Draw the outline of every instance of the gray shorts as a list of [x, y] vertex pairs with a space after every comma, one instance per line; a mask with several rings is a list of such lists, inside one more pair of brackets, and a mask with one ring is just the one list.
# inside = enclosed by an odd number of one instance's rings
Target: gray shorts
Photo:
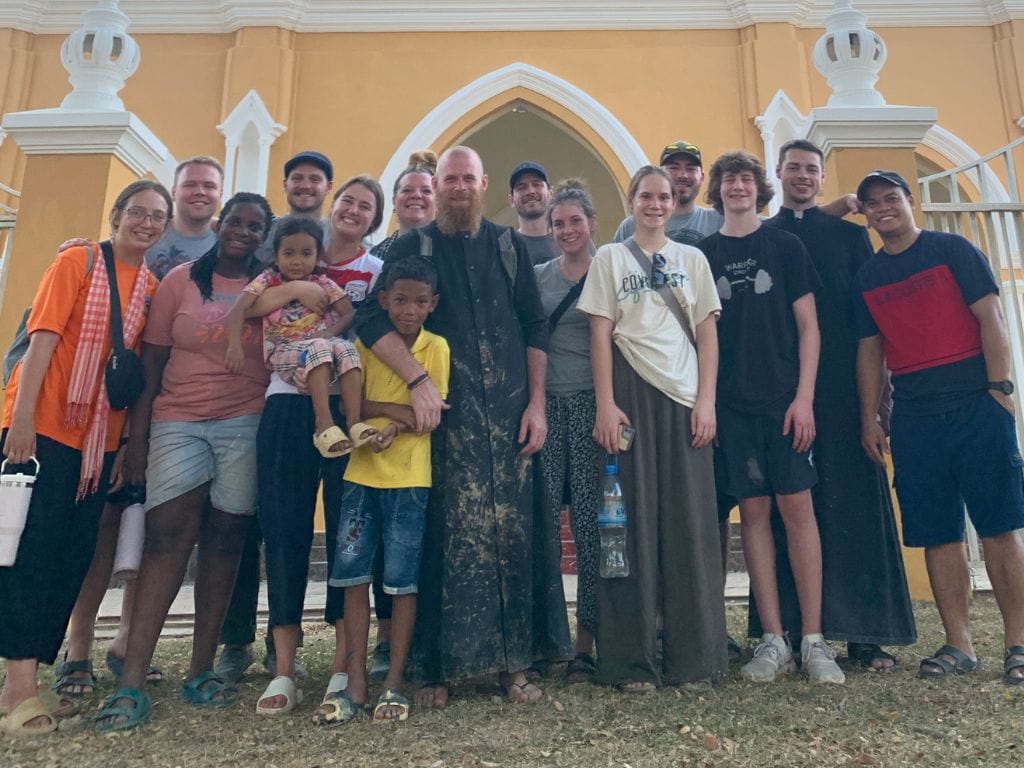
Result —
[[212, 506], [217, 510], [236, 515], [251, 515], [255, 512], [257, 491], [256, 436], [260, 418], [259, 413], [221, 420], [153, 422], [150, 432], [148, 465], [146, 475], [146, 511], [150, 510], [211, 481], [210, 497]]

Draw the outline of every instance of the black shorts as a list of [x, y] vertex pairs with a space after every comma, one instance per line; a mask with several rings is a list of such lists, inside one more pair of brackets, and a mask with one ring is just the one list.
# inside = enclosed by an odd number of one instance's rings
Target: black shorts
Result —
[[728, 494], [738, 499], [797, 493], [813, 487], [817, 482], [817, 472], [813, 462], [813, 449], [798, 453], [793, 448], [793, 434], [783, 435], [784, 414], [746, 414], [719, 404], [717, 411], [719, 450], [715, 460], [722, 483], [719, 492]]

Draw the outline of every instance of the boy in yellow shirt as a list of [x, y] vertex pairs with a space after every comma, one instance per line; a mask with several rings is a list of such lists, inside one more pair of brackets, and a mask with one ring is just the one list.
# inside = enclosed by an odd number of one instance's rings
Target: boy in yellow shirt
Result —
[[[353, 452], [344, 476], [345, 485], [330, 586], [345, 588], [345, 635], [350, 654], [348, 689], [331, 694], [324, 703], [331, 712], [322, 716], [326, 724], [346, 722], [364, 711], [368, 698], [366, 663], [369, 620], [369, 590], [374, 556], [383, 541], [383, 589], [394, 597], [391, 634], [391, 664], [373, 715], [375, 720], [406, 720], [409, 702], [399, 691], [413, 633], [427, 501], [431, 483], [430, 435], [411, 432], [408, 425], [412, 423], [411, 389], [426, 379], [418, 379], [409, 385], [358, 340], [356, 344], [363, 365], [365, 414], [387, 414], [366, 419], [379, 432], [369, 443]], [[396, 330], [443, 397], [448, 394], [450, 352], [446, 340], [423, 329], [423, 322], [438, 303], [436, 270], [426, 258], [414, 257], [395, 263], [387, 273], [379, 299]]]

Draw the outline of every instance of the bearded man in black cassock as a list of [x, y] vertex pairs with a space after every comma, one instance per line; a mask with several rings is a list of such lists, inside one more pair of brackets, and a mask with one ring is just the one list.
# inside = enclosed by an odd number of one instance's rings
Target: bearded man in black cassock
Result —
[[454, 147], [441, 154], [434, 180], [437, 213], [435, 221], [396, 240], [386, 256], [382, 276], [393, 262], [416, 255], [429, 257], [438, 271], [439, 303], [424, 326], [447, 339], [451, 352], [450, 394], [446, 405], [395, 332], [373, 296], [360, 310], [355, 322], [359, 338], [408, 383], [418, 430], [432, 430], [433, 485], [428, 506], [415, 631], [408, 668], [410, 677], [425, 683], [415, 697], [419, 707], [442, 707], [447, 703], [449, 682], [495, 672], [509, 700], [522, 704], [540, 699], [541, 692], [523, 673], [537, 659], [571, 658], [565, 603], [559, 569], [560, 547], [552, 516], [538, 507], [534, 484], [540, 480], [532, 458], [546, 439], [545, 388], [547, 325], [527, 250], [519, 236], [482, 218], [482, 201], [487, 182], [479, 156], [470, 148]]

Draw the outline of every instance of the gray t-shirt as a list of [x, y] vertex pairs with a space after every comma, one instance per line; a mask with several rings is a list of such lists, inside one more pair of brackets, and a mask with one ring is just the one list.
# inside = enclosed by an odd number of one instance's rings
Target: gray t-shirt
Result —
[[553, 235], [549, 233], [542, 236], [530, 236], [519, 233], [526, 245], [531, 261], [534, 266], [548, 262], [560, 255], [560, 250], [556, 244]]
[[[718, 231], [724, 223], [724, 217], [715, 210], [701, 207], [696, 207], [690, 214], [673, 214], [666, 226], [666, 236], [672, 241], [687, 245], [695, 245], [702, 240]], [[619, 226], [613, 238], [613, 242], [623, 242], [635, 232], [635, 224], [633, 216], [628, 216]]]
[[[275, 258], [273, 243], [277, 227], [281, 217], [277, 217], [273, 222], [262, 245], [256, 250], [256, 257], [263, 266], [269, 266], [274, 262]], [[325, 250], [330, 240], [330, 224], [329, 219], [324, 218], [320, 220], [323, 232], [323, 243]]]
[[180, 264], [198, 259], [217, 243], [216, 234], [211, 230], [199, 237], [188, 236], [178, 233], [171, 225], [157, 242], [146, 251], [145, 260], [148, 268], [157, 279], [162, 280], [169, 271]]
[[[562, 316], [556, 328], [549, 338], [546, 389], [550, 395], [563, 396], [594, 389], [590, 357], [590, 328], [589, 317], [577, 308], [575, 301]], [[545, 315], [549, 317], [559, 305], [574, 284], [563, 276], [557, 260], [552, 260], [534, 267], [537, 282]]]

